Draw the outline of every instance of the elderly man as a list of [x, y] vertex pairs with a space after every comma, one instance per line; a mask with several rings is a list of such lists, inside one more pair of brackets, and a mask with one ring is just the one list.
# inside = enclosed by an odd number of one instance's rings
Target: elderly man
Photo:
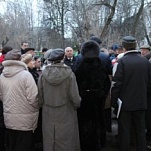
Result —
[[146, 56], [146, 55], [150, 54], [150, 56], [151, 58], [151, 53], [150, 53], [151, 47], [148, 45], [142, 45], [140, 48], [142, 56]]
[[122, 151], [129, 151], [131, 150], [130, 141], [130, 136], [131, 126], [133, 125], [136, 136], [136, 150], [139, 151], [146, 151], [145, 121], [145, 112], [147, 108], [147, 93], [149, 92], [149, 88], [151, 84], [151, 73], [149, 61], [145, 58], [141, 56], [140, 51], [136, 50], [136, 40], [134, 37], [130, 36], [125, 36], [122, 40], [122, 44], [124, 48], [125, 52], [123, 57], [119, 60], [118, 64], [117, 69], [113, 78], [114, 84], [111, 91], [111, 98], [113, 105], [113, 107], [116, 107], [118, 98], [122, 100], [122, 106], [120, 114], [118, 120], [118, 124], [119, 142], [120, 142], [119, 146], [119, 150]]
[[64, 63], [69, 66], [70, 66], [72, 70], [73, 70], [73, 69], [76, 59], [73, 54], [73, 49], [71, 47], [67, 47], [65, 50], [65, 54]]

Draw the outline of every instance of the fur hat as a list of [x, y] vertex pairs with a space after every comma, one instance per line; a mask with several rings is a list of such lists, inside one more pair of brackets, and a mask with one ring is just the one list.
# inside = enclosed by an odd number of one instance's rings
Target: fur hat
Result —
[[20, 50], [12, 49], [14, 50], [9, 51], [5, 56], [5, 60], [21, 60], [21, 54]]
[[58, 48], [56, 49], [55, 49], [51, 51], [50, 52], [48, 56], [48, 60], [51, 61], [59, 61], [63, 59], [65, 54], [65, 51], [63, 49], [59, 48]]
[[91, 35], [90, 40], [92, 40], [96, 42], [100, 45], [102, 42], [100, 38], [96, 36], [92, 36]]
[[81, 50], [80, 50], [82, 55], [86, 58], [91, 58], [98, 57], [99, 56], [100, 48], [99, 44], [96, 42], [92, 40], [90, 40], [88, 41], [82, 44], [84, 45], [81, 46]]
[[2, 49], [2, 54], [6, 54], [7, 53], [13, 49], [11, 46], [4, 46]]
[[22, 57], [21, 61], [22, 61], [26, 64], [28, 64], [33, 58], [31, 54], [23, 54]]
[[124, 37], [123, 37], [122, 41], [122, 45], [127, 51], [130, 50], [135, 50], [136, 48], [136, 39], [134, 37], [130, 36], [126, 36]]

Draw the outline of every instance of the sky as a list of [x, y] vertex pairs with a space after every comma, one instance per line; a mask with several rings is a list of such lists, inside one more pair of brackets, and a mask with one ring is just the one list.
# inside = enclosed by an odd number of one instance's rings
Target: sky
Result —
[[[6, 10], [6, 6], [7, 0], [0, 0], [0, 13], [3, 14], [4, 14], [5, 10]], [[33, 10], [36, 14], [37, 10], [37, 0], [32, 0], [33, 4]], [[10, 0], [12, 1], [14, 0]], [[23, 1], [24, 0], [22, 0], [22, 1]]]

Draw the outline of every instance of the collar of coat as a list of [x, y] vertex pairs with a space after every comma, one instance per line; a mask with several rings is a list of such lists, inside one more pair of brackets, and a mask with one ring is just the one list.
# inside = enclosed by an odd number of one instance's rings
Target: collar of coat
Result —
[[127, 51], [123, 54], [125, 55], [129, 53], [135, 53], [133, 52], [137, 53], [141, 53], [140, 54], [142, 53], [138, 50], [131, 50]]
[[24, 62], [15, 60], [6, 60], [2, 62], [2, 64], [4, 67], [9, 66], [15, 66], [13, 65], [21, 66], [26, 70], [28, 70], [27, 66]]

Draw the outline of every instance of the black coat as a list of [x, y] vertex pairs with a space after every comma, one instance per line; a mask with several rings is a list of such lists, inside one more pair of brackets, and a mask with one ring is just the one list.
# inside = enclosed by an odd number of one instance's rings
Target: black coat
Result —
[[105, 135], [106, 131], [105, 129], [104, 108], [105, 100], [109, 91], [110, 87], [110, 80], [108, 76], [108, 75], [103, 67], [101, 62], [99, 58], [84, 58], [82, 62], [78, 68], [75, 73], [79, 90], [80, 95], [82, 99], [81, 103], [81, 107], [78, 110], [78, 118], [80, 137], [81, 147], [81, 151], [97, 151], [101, 148], [99, 147], [105, 145]]
[[122, 101], [122, 110], [125, 111], [131, 111], [146, 110], [147, 108], [147, 92], [151, 91], [148, 89], [150, 86], [151, 76], [150, 65], [148, 60], [140, 55], [140, 53], [136, 51], [129, 51], [119, 60], [118, 64], [117, 69], [113, 78], [113, 80], [115, 83], [111, 91], [111, 98], [113, 105], [113, 107], [119, 97]]
[[[147, 99], [147, 105], [146, 118], [146, 126], [147, 130], [151, 131], [151, 95], [149, 92]], [[151, 52], [145, 56], [149, 61], [150, 63], [150, 67], [151, 65]], [[151, 134], [149, 133], [147, 133], [147, 139], [151, 139]]]
[[[104, 53], [105, 52], [100, 52], [99, 55], [99, 57], [101, 61], [104, 68], [108, 74], [108, 75], [112, 75], [112, 66], [111, 61], [109, 57], [110, 56]], [[73, 71], [76, 72], [76, 71], [83, 60], [84, 58], [80, 53], [77, 57], [76, 55], [76, 60], [74, 64]]]
[[39, 73], [38, 75], [37, 68], [34, 68], [32, 69], [28, 67], [29, 72], [31, 73], [34, 79], [36, 84], [38, 83]]
[[65, 55], [64, 63], [66, 64], [66, 65], [71, 67], [71, 68], [73, 72], [75, 61], [76, 63], [76, 57], [73, 56], [72, 60], [67, 58]]

